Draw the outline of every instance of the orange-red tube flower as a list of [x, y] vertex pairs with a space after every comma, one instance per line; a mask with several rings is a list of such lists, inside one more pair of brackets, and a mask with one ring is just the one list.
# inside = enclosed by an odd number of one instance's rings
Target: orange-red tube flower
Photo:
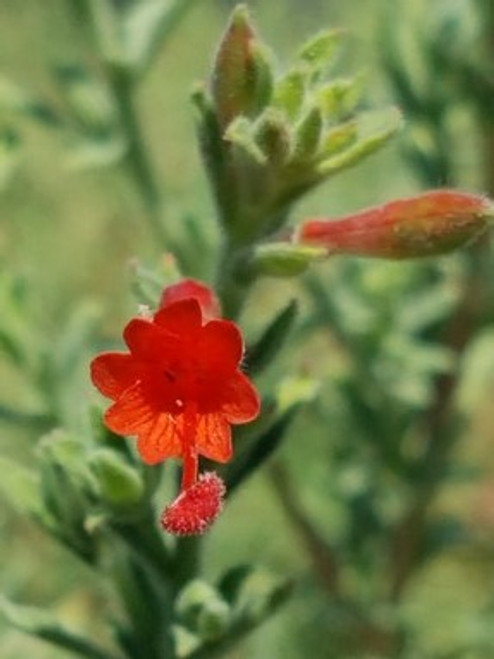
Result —
[[494, 216], [494, 203], [485, 197], [451, 190], [433, 190], [408, 198], [400, 199], [341, 218], [333, 219], [309, 219], [304, 222], [297, 233], [296, 242], [325, 247], [329, 254], [351, 254], [361, 256], [397, 259], [413, 258], [444, 254], [464, 245], [484, 231]]
[[172, 457], [183, 459], [182, 492], [198, 484], [198, 461], [200, 455], [221, 463], [227, 462], [232, 456], [231, 425], [249, 422], [259, 414], [260, 404], [256, 389], [240, 369], [244, 346], [239, 328], [231, 321], [215, 318], [204, 321], [220, 308], [213, 293], [198, 281], [186, 280], [165, 290], [161, 302], [162, 306], [151, 319], [133, 318], [124, 329], [124, 339], [129, 349], [128, 353], [111, 352], [98, 355], [91, 364], [91, 379], [102, 394], [115, 401], [104, 416], [105, 424], [116, 434], [137, 436], [137, 450], [145, 463], [155, 464]]

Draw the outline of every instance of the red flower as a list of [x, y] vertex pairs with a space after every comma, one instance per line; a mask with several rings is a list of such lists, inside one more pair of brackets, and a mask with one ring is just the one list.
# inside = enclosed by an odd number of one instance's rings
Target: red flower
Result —
[[160, 302], [160, 308], [163, 308], [175, 302], [186, 299], [196, 299], [201, 309], [204, 320], [210, 320], [221, 316], [221, 309], [219, 300], [213, 291], [206, 285], [194, 279], [185, 279], [180, 282], [172, 286], [165, 288], [162, 294]]
[[204, 316], [220, 309], [213, 293], [198, 281], [186, 280], [165, 290], [161, 302], [162, 306], [151, 319], [133, 318], [123, 332], [130, 353], [104, 353], [95, 358], [91, 365], [91, 379], [102, 394], [115, 401], [105, 414], [105, 424], [116, 434], [137, 436], [139, 453], [145, 463], [156, 464], [172, 456], [184, 460], [182, 490], [187, 490], [197, 482], [199, 454], [219, 462], [227, 462], [232, 456], [231, 425], [249, 422], [258, 415], [260, 407], [259, 397], [253, 385], [239, 368], [243, 354], [243, 342], [239, 328], [232, 322], [220, 319], [205, 320]]

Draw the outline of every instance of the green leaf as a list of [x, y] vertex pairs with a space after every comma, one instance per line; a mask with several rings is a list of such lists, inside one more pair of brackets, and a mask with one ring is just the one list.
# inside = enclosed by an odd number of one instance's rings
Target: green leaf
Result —
[[144, 482], [137, 470], [129, 465], [117, 452], [110, 449], [99, 449], [92, 452], [89, 458], [89, 465], [98, 482], [100, 496], [104, 502], [112, 506], [121, 507], [135, 506], [142, 499], [144, 492]]
[[48, 104], [39, 99], [29, 92], [2, 76], [0, 78], [0, 109], [16, 113], [37, 121], [48, 127], [52, 128], [61, 125], [61, 119], [53, 108]]
[[72, 169], [77, 171], [81, 171], [94, 168], [109, 167], [121, 161], [127, 152], [128, 146], [124, 139], [115, 135], [111, 136], [93, 139], [80, 139], [75, 141], [68, 150], [66, 161], [67, 166]]
[[229, 569], [223, 576], [222, 576], [218, 586], [219, 590], [227, 602], [234, 604], [238, 598], [242, 586], [245, 580], [253, 573], [256, 568], [250, 564], [242, 564]]
[[62, 625], [50, 614], [41, 609], [14, 604], [0, 595], [0, 614], [12, 625], [21, 631], [39, 638], [61, 648], [90, 659], [115, 659], [115, 655], [96, 645], [90, 640], [80, 635], [76, 632]]
[[298, 404], [295, 404], [289, 408], [278, 418], [266, 430], [253, 440], [250, 447], [232, 463], [230, 464], [225, 473], [225, 481], [229, 495], [242, 483], [270, 458], [279, 446], [284, 438], [298, 410]]
[[[162, 293], [165, 285], [164, 273], [159, 272], [157, 268], [150, 268], [144, 265], [137, 260], [133, 260], [130, 264], [131, 289], [138, 303], [147, 306], [151, 309], [155, 309], [158, 305]], [[168, 273], [173, 277], [174, 273], [179, 280], [179, 272], [172, 262], [171, 267], [175, 272]]]
[[189, 630], [181, 625], [173, 625], [173, 632], [176, 654], [178, 659], [184, 659], [193, 656], [195, 651], [198, 651], [200, 657], [200, 649], [202, 642], [200, 638]]
[[318, 101], [323, 117], [326, 122], [334, 123], [349, 116], [355, 109], [360, 100], [362, 92], [362, 82], [361, 78], [357, 78], [345, 79], [341, 78], [333, 80], [320, 88], [317, 93]]
[[68, 546], [84, 560], [91, 562], [95, 559], [96, 544], [86, 526], [86, 519], [92, 511], [92, 506], [98, 491], [98, 482], [89, 469], [87, 463], [87, 450], [84, 444], [62, 431], [54, 431], [42, 439], [39, 446], [41, 477], [41, 495], [46, 506], [56, 521], [56, 528], [52, 529], [57, 538]]
[[104, 59], [113, 66], [126, 70], [129, 68], [129, 62], [125, 50], [123, 35], [121, 10], [113, 0], [87, 0], [89, 4], [93, 22], [95, 27], [95, 31], [99, 44], [100, 51]]
[[296, 69], [288, 72], [277, 81], [274, 88], [273, 97], [273, 105], [286, 113], [288, 117], [292, 120], [296, 119], [300, 114], [304, 104], [307, 82], [307, 74], [306, 70]]
[[118, 124], [118, 116], [112, 99], [106, 87], [95, 76], [82, 66], [71, 64], [56, 67], [55, 74], [61, 87], [67, 107], [81, 132], [93, 137], [107, 138], [109, 133], [115, 130]]
[[319, 157], [326, 159], [335, 154], [340, 153], [354, 144], [358, 137], [358, 120], [353, 119], [333, 127], [324, 134], [321, 141], [319, 152]]
[[272, 98], [274, 86], [274, 80], [272, 55], [269, 49], [265, 46], [257, 41], [253, 41], [250, 45], [250, 49], [255, 75], [255, 91], [253, 111], [256, 114], [263, 110], [270, 102]]
[[13, 129], [4, 128], [0, 133], [0, 191], [6, 187], [15, 173], [17, 169], [20, 159], [20, 137]]
[[[242, 566], [226, 574], [220, 583], [219, 588], [231, 604], [233, 611], [230, 625], [223, 635], [214, 639], [206, 640], [197, 648], [193, 647], [182, 655], [188, 659], [203, 659], [223, 655], [243, 637], [263, 622], [279, 608], [288, 598], [292, 589], [290, 582], [278, 578], [267, 572], [248, 567]], [[228, 593], [228, 587], [233, 581], [237, 582], [232, 592]]]
[[318, 166], [318, 172], [322, 179], [333, 175], [346, 168], [356, 164], [388, 143], [396, 134], [402, 126], [402, 116], [398, 109], [394, 109], [389, 117], [388, 116], [384, 127], [380, 129], [374, 128], [369, 129], [369, 135], [363, 136], [353, 145], [339, 154], [322, 161]]
[[50, 525], [52, 521], [48, 513], [44, 507], [40, 493], [39, 482], [34, 472], [5, 457], [0, 457], [0, 472], [2, 476], [0, 479], [0, 491], [8, 502], [10, 503], [22, 513], [27, 513], [43, 524]]
[[342, 38], [344, 35], [344, 31], [339, 29], [333, 29], [321, 32], [310, 38], [301, 48], [298, 53], [298, 58], [309, 65], [311, 69], [317, 72], [327, 68], [332, 62], [339, 48]]
[[270, 364], [283, 346], [295, 322], [298, 310], [298, 306], [296, 300], [291, 300], [274, 318], [264, 331], [256, 343], [248, 349], [246, 359], [248, 367], [249, 373], [253, 375], [261, 372]]
[[313, 378], [300, 376], [290, 376], [283, 378], [276, 391], [278, 407], [282, 413], [288, 413], [292, 408], [296, 408], [300, 405], [309, 403], [313, 401], [319, 393], [320, 383]]
[[311, 158], [318, 148], [321, 137], [323, 126], [322, 116], [319, 107], [311, 107], [295, 128], [293, 157], [293, 161], [299, 162], [303, 162]]
[[233, 616], [238, 619], [238, 624], [259, 623], [276, 610], [287, 599], [291, 592], [291, 583], [276, 576], [264, 570], [251, 566], [241, 565], [226, 573], [221, 580], [219, 588], [233, 609]]
[[269, 163], [280, 165], [287, 161], [291, 150], [291, 140], [290, 127], [283, 113], [273, 108], [268, 108], [259, 118], [255, 123], [253, 135], [256, 142]]
[[90, 301], [86, 301], [77, 305], [70, 315], [64, 328], [60, 336], [57, 341], [57, 350], [54, 356], [57, 371], [60, 380], [64, 380], [70, 376], [80, 363], [82, 359], [87, 358], [87, 349], [92, 339], [93, 339], [101, 317], [101, 311], [100, 306]]
[[142, 0], [131, 5], [124, 18], [122, 27], [123, 37], [127, 59], [135, 70], [141, 73], [148, 69], [157, 53], [193, 5], [196, 0]]
[[248, 118], [240, 116], [236, 118], [229, 126], [224, 136], [225, 141], [233, 144], [250, 159], [259, 165], [267, 164], [268, 158], [267, 154], [260, 148], [255, 138], [254, 129], [254, 124]]

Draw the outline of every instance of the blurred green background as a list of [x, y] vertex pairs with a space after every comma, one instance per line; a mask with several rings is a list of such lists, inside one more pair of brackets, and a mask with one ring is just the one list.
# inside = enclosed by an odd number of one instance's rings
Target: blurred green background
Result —
[[[28, 300], [30, 331], [54, 351], [75, 307], [83, 302], [98, 321], [104, 338], [113, 339], [136, 307], [129, 290], [129, 264], [136, 256], [152, 265], [160, 254], [142, 218], [143, 210], [131, 183], [117, 166], [83, 166], [80, 148], [66, 132], [19, 116], [2, 100], [9, 83], [15, 83], [61, 108], [63, 102], [54, 68], [84, 61], [95, 69], [82, 34], [70, 13], [70, 0], [1, 0], [0, 5], [0, 129], [16, 128], [20, 147], [0, 161], [0, 177], [4, 177], [0, 198], [0, 266], [5, 288], [12, 273], [23, 278]], [[420, 631], [421, 645], [407, 657], [486, 657], [491, 655], [447, 653], [478, 633], [475, 614], [494, 595], [494, 462], [490, 448], [494, 431], [490, 400], [494, 390], [494, 362], [484, 366], [485, 375], [473, 417], [458, 452], [466, 469], [484, 465], [482, 487], [466, 482], [447, 491], [436, 504], [442, 510], [459, 514], [475, 532], [475, 545], [451, 550], [414, 577], [404, 602], [404, 616]], [[193, 82], [205, 78], [232, 3], [218, 0], [196, 2], [140, 84], [138, 100], [142, 128], [155, 168], [163, 182], [166, 224], [177, 242], [185, 240], [184, 223], [189, 216], [199, 219], [213, 254], [220, 237], [195, 140], [193, 114], [189, 98]], [[206, 573], [214, 577], [227, 565], [251, 561], [297, 578], [293, 600], [229, 656], [237, 658], [298, 659], [309, 655], [331, 659], [331, 613], [325, 592], [311, 572], [301, 541], [286, 520], [264, 471], [259, 473], [228, 506], [206, 548]], [[1, 588], [15, 600], [53, 607], [66, 620], [97, 635], [104, 634], [102, 616], [111, 598], [105, 585], [45, 535], [3, 503], [0, 512]], [[262, 35], [278, 54], [281, 67], [298, 44], [323, 26], [341, 26], [349, 31], [341, 62], [342, 71], [362, 72], [368, 105], [379, 107], [398, 102], [382, 67], [383, 18], [387, 3], [379, 0], [336, 2], [317, 0], [257, 0], [248, 3]], [[406, 133], [380, 153], [319, 188], [296, 208], [293, 219], [345, 213], [417, 191], [422, 183], [401, 149]], [[316, 426], [310, 405], [298, 418], [282, 450], [293, 471], [300, 498], [322, 530], [331, 533], [338, 524], [339, 510], [323, 497], [328, 478], [324, 467], [330, 459], [331, 428]], [[464, 188], [484, 192], [480, 138], [468, 109], [459, 107], [456, 152], [456, 180]], [[294, 284], [265, 279], [249, 301], [247, 336], [254, 336], [273, 306], [282, 306], [293, 294]], [[322, 333], [295, 354], [292, 368], [324, 382], [339, 361]], [[60, 659], [69, 655], [1, 625], [0, 658], [30, 657]], [[6, 360], [0, 360], [0, 400], [35, 411], [40, 407], [36, 392]], [[30, 430], [5, 421], [0, 422], [0, 452], [30, 464], [34, 439]], [[368, 276], [394, 281], [400, 266], [371, 264]], [[98, 400], [84, 374], [84, 388], [72, 392], [82, 410], [87, 402]], [[207, 259], [192, 274], [211, 279], [213, 262]], [[408, 0], [409, 9], [424, 10], [421, 0]], [[324, 265], [319, 276], [330, 281], [330, 265]], [[90, 354], [86, 354], [78, 367], [83, 374]], [[6, 321], [4, 308], [0, 308], [0, 324]], [[308, 304], [300, 285], [296, 293]], [[332, 405], [330, 393], [321, 399]], [[413, 60], [415, 44], [408, 47]], [[437, 179], [436, 186], [450, 183]]]

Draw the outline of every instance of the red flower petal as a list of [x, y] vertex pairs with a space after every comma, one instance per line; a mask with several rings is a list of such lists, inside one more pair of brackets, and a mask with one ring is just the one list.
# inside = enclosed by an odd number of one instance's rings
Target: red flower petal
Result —
[[117, 398], [127, 389], [134, 384], [139, 376], [139, 366], [135, 359], [129, 354], [119, 353], [102, 353], [91, 362], [90, 371], [91, 379], [93, 383], [103, 395], [113, 399]]
[[152, 465], [171, 457], [178, 457], [182, 455], [182, 434], [180, 424], [181, 417], [176, 417], [164, 412], [160, 412], [150, 405], [143, 392], [142, 386], [140, 382], [124, 392], [120, 398], [108, 410], [105, 415], [105, 422], [108, 428], [117, 434], [138, 436], [138, 450], [144, 462]]
[[222, 414], [211, 413], [209, 414], [201, 414], [198, 418], [196, 433], [196, 444], [198, 453], [212, 460], [219, 462], [224, 463], [230, 460], [233, 452], [230, 426], [226, 419]]
[[221, 316], [220, 304], [218, 299], [213, 290], [206, 285], [194, 279], [186, 279], [176, 284], [168, 287], [163, 291], [160, 302], [160, 309], [164, 308], [176, 302], [187, 299], [195, 299], [200, 306], [204, 320], [207, 320]]
[[225, 487], [222, 481], [215, 472], [201, 474], [196, 483], [181, 493], [173, 503], [165, 509], [161, 519], [161, 523], [166, 531], [179, 536], [201, 534], [211, 526], [221, 512], [225, 491]]
[[154, 317], [154, 323], [171, 335], [180, 335], [194, 331], [200, 328], [202, 324], [202, 318], [201, 309], [196, 299], [188, 299], [175, 302], [158, 311]]
[[205, 325], [198, 337], [196, 349], [197, 359], [211, 371], [232, 371], [236, 370], [242, 358], [243, 352], [243, 344], [242, 337], [238, 328], [233, 322], [222, 320], [212, 320]]
[[182, 417], [175, 417], [166, 413], [162, 413], [155, 418], [154, 422], [150, 427], [139, 432], [137, 447], [140, 455], [144, 462], [148, 464], [156, 464], [170, 457], [180, 457], [183, 453], [183, 448], [181, 426], [180, 421]]
[[228, 379], [225, 388], [225, 400], [221, 407], [222, 412], [229, 423], [237, 424], [246, 423], [255, 419], [259, 413], [260, 409], [260, 401], [259, 396], [255, 388], [248, 378], [242, 372], [238, 371]]
[[165, 346], [169, 346], [173, 349], [171, 342], [171, 338], [158, 326], [151, 321], [139, 318], [135, 318], [126, 325], [124, 332], [124, 338], [133, 356], [145, 362], [161, 362], [163, 354], [163, 350]]
[[109, 429], [118, 434], [126, 435], [129, 434], [135, 435], [141, 430], [152, 424], [156, 415], [156, 410], [150, 406], [143, 394], [141, 384], [142, 383], [138, 382], [123, 393], [119, 398], [107, 411], [105, 415], [105, 422]]

